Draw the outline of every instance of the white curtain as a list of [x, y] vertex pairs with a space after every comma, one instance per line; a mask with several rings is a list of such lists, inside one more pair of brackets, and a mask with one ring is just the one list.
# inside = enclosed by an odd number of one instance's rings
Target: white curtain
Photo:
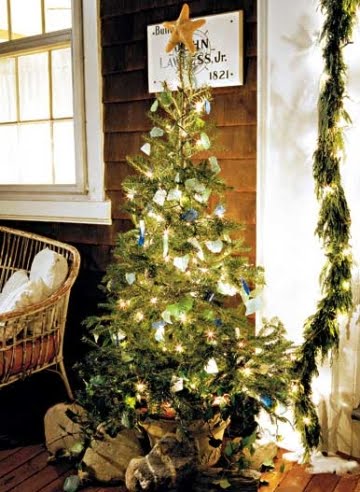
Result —
[[[304, 320], [315, 311], [317, 301], [320, 297], [318, 278], [325, 260], [318, 239], [314, 234], [318, 215], [318, 205], [315, 197], [312, 173], [312, 155], [316, 147], [317, 129], [317, 102], [323, 63], [318, 39], [322, 23], [322, 17], [317, 0], [299, 0], [292, 2], [285, 0], [258, 0], [259, 45], [258, 184], [257, 221], [258, 263], [264, 266], [267, 284], [263, 297], [263, 306], [258, 318], [277, 316], [284, 322], [289, 337], [296, 343], [301, 343]], [[328, 363], [322, 370], [319, 380], [314, 382], [314, 391], [319, 407], [326, 445], [329, 450], [338, 450], [360, 457], [360, 423], [351, 421], [351, 410], [360, 401], [360, 340], [359, 313], [356, 309], [349, 323], [343, 322], [339, 355], [331, 367]], [[342, 170], [344, 185], [352, 216], [352, 242], [355, 262], [360, 260], [360, 62], [358, 57], [360, 38], [357, 33], [354, 45], [348, 46], [346, 55], [349, 63], [349, 91], [352, 99], [347, 106], [354, 123], [346, 131], [347, 158]], [[354, 272], [357, 278], [358, 267], [355, 263]], [[354, 289], [359, 289], [355, 280]]]

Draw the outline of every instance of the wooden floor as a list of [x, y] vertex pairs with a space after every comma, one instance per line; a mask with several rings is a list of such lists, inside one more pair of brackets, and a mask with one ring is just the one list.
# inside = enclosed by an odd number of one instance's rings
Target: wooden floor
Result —
[[[63, 490], [63, 484], [66, 476], [73, 473], [69, 464], [61, 464], [51, 465], [47, 463], [48, 454], [43, 445], [37, 444], [28, 446], [14, 448], [10, 450], [0, 450], [0, 492], [59, 492]], [[332, 474], [310, 475], [305, 471], [303, 466], [283, 461], [280, 454], [276, 462], [276, 467], [274, 471], [263, 474], [263, 479], [268, 480], [268, 485], [259, 487], [261, 492], [360, 492], [360, 476], [348, 475], [340, 477]], [[85, 492], [125, 492], [125, 487], [108, 487], [92, 486], [81, 489]]]
[[[63, 490], [63, 485], [65, 478], [73, 472], [70, 465], [66, 463], [53, 465], [47, 464], [48, 454], [43, 445], [36, 444], [24, 447], [20, 447], [9, 450], [0, 450], [0, 492], [59, 492]], [[126, 489], [119, 487], [107, 487], [94, 486], [81, 489], [85, 492], [121, 492]]]

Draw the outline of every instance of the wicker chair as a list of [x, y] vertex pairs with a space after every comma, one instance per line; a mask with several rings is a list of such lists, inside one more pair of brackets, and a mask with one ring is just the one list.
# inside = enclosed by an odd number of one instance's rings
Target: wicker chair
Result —
[[68, 396], [72, 401], [73, 395], [65, 370], [63, 358], [63, 344], [69, 297], [71, 289], [78, 274], [80, 263], [80, 255], [75, 247], [34, 234], [0, 226], [0, 292], [9, 277], [16, 271], [22, 269], [29, 273], [34, 256], [42, 249], [49, 248], [61, 254], [67, 259], [69, 268], [66, 280], [51, 296], [40, 302], [27, 307], [0, 314], [0, 388], [34, 373], [47, 369], [57, 372], [61, 377], [65, 385]]

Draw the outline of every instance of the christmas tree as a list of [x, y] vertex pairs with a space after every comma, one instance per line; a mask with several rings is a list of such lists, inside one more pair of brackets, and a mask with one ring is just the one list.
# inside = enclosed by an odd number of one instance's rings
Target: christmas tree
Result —
[[242, 235], [243, 227], [226, 216], [225, 194], [228, 187], [221, 178], [221, 169], [213, 148], [214, 124], [210, 121], [212, 100], [210, 87], [198, 87], [194, 75], [195, 49], [191, 36], [200, 21], [190, 21], [186, 4], [177, 22], [166, 24], [172, 33], [167, 50], [177, 49], [178, 87], [173, 92], [166, 83], [151, 105], [149, 113], [152, 127], [138, 155], [128, 157], [128, 162], [137, 172], [123, 181], [123, 189], [127, 198], [125, 208], [133, 222], [133, 228], [118, 237], [113, 263], [109, 267], [103, 284], [107, 295], [102, 314], [88, 319], [87, 324], [92, 330], [94, 348], [79, 369], [86, 386], [79, 399], [94, 420], [94, 428], [101, 422], [111, 432], [134, 425], [148, 417], [174, 417], [185, 432], [190, 422], [197, 419], [209, 421], [215, 416], [232, 421], [232, 430], [244, 435], [252, 434], [256, 428], [255, 418], [262, 408], [276, 417], [278, 404], [288, 405], [289, 392], [290, 344], [284, 337], [284, 328], [278, 320], [265, 321], [256, 335], [251, 315], [257, 309], [259, 292], [264, 281], [262, 269], [249, 263]]

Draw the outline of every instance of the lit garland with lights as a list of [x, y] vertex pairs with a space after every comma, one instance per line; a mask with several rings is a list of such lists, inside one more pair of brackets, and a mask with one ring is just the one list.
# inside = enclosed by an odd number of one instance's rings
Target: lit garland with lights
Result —
[[295, 402], [295, 422], [302, 435], [302, 440], [307, 454], [319, 445], [321, 430], [316, 410], [312, 400], [311, 381], [318, 373], [318, 360], [320, 356], [323, 360], [332, 350], [337, 350], [339, 339], [339, 316], [348, 313], [352, 305], [351, 280], [352, 257], [349, 243], [350, 239], [350, 214], [341, 182], [340, 167], [344, 146], [342, 126], [351, 120], [344, 107], [346, 75], [346, 65], [343, 58], [343, 48], [351, 42], [353, 29], [356, 19], [356, 10], [360, 0], [320, 0], [320, 6], [325, 15], [321, 38], [323, 42], [324, 76], [318, 103], [318, 133], [317, 148], [314, 154], [313, 171], [316, 195], [320, 205], [319, 217], [316, 232], [322, 242], [327, 260], [322, 272], [321, 279], [322, 299], [318, 302], [316, 313], [307, 319], [304, 326], [304, 341], [299, 350], [295, 366], [295, 372], [299, 380], [294, 396]]
[[95, 422], [94, 427], [101, 422], [114, 432], [122, 426], [134, 425], [146, 416], [161, 417], [171, 411], [183, 426], [194, 419], [210, 420], [216, 414], [227, 420], [229, 416], [252, 432], [256, 416], [262, 408], [276, 418], [278, 405], [288, 405], [290, 392], [291, 343], [286, 340], [284, 326], [277, 320], [265, 321], [258, 334], [254, 335], [254, 327], [249, 317], [259, 305], [259, 291], [263, 283], [263, 270], [249, 263], [241, 232], [243, 227], [226, 217], [224, 194], [227, 188], [220, 176], [220, 166], [212, 151], [211, 126], [208, 115], [211, 111], [211, 93], [208, 87], [196, 87], [193, 76], [194, 59], [181, 46], [178, 53], [179, 86], [177, 91], [171, 92], [166, 84], [150, 107], [149, 116], [153, 125], [138, 155], [129, 157], [128, 161], [137, 172], [124, 180], [123, 187], [127, 200], [125, 207], [135, 225], [132, 229], [119, 235], [115, 252], [115, 261], [110, 265], [105, 280], [107, 295], [104, 314], [87, 320], [95, 340], [94, 349], [80, 368], [80, 374], [85, 382], [85, 389], [79, 399]]

